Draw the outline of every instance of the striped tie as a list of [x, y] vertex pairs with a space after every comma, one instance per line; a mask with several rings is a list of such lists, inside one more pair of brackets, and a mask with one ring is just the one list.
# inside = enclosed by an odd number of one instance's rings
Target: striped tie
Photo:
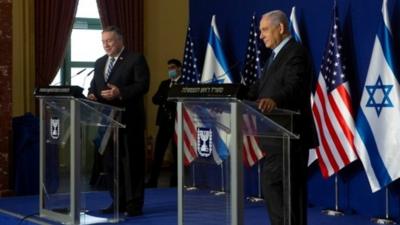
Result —
[[110, 58], [107, 70], [105, 76], [105, 81], [107, 82], [111, 73], [112, 69], [114, 65], [115, 59], [114, 57], [110, 57]]

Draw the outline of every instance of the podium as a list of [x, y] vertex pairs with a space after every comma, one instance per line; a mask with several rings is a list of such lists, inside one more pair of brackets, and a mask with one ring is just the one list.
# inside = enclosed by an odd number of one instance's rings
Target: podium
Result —
[[[40, 165], [39, 212], [41, 217], [67, 224], [117, 223], [119, 219], [118, 208], [118, 166], [114, 168], [112, 181], [107, 185], [112, 185], [114, 191], [111, 197], [108, 191], [109, 187], [99, 188], [88, 183], [94, 161], [94, 151], [92, 142], [95, 137], [103, 144], [114, 147], [113, 156], [114, 165], [118, 165], [118, 131], [125, 126], [119, 122], [121, 113], [123, 109], [87, 100], [81, 97], [81, 89], [77, 87], [66, 87], [56, 87], [38, 88], [34, 93], [39, 100], [40, 114]], [[105, 208], [111, 204], [114, 198], [114, 214], [102, 215], [100, 209]]]
[[[178, 225], [212, 224], [237, 225], [245, 224], [244, 218], [243, 173], [244, 167], [243, 160], [246, 156], [243, 151], [243, 143], [244, 137], [252, 137], [255, 143], [259, 145], [268, 154], [272, 148], [283, 153], [283, 171], [276, 171], [282, 173], [284, 187], [284, 200], [283, 204], [285, 225], [291, 225], [290, 217], [291, 211], [290, 168], [290, 145], [292, 139], [299, 139], [298, 135], [292, 133], [293, 120], [297, 113], [286, 110], [277, 110], [266, 116], [259, 111], [255, 103], [239, 100], [241, 94], [240, 87], [235, 85], [192, 85], [190, 86], [177, 86], [172, 88], [169, 94], [169, 100], [177, 102], [177, 132], [178, 154]], [[217, 179], [217, 183], [223, 184], [223, 194], [217, 195], [210, 194], [213, 185], [206, 181]], [[191, 185], [193, 176], [197, 176], [196, 191], [191, 191], [184, 187]], [[223, 169], [219, 170], [205, 168], [199, 169], [200, 164], [210, 167], [215, 166]], [[193, 173], [190, 167], [196, 166], [197, 174]], [[272, 118], [279, 120], [275, 122]]]

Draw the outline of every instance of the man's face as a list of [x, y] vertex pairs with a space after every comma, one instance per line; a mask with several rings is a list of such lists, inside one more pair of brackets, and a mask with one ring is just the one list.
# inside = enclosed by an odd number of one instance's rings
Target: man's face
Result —
[[275, 25], [269, 17], [263, 17], [260, 22], [259, 28], [260, 30], [260, 39], [262, 39], [266, 47], [272, 49], [273, 49], [280, 44], [279, 43], [283, 40], [283, 35], [284, 31], [282, 23], [276, 24]]
[[103, 32], [102, 35], [102, 41], [103, 47], [107, 55], [114, 57], [115, 56], [120, 52], [123, 46], [123, 42], [121, 37], [120, 37], [114, 32]]
[[178, 65], [172, 64], [168, 64], [168, 73], [169, 77], [173, 79], [180, 76], [181, 74], [181, 67], [176, 66]]

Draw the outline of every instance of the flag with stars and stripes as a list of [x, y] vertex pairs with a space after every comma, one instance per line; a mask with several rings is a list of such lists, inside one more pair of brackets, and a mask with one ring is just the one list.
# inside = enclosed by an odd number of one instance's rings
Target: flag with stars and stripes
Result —
[[353, 161], [357, 159], [356, 151], [354, 145], [354, 137], [355, 129], [352, 106], [346, 67], [344, 63], [343, 54], [343, 49], [342, 40], [337, 13], [336, 1], [333, 10], [333, 23], [332, 23], [328, 42], [323, 57], [315, 93], [312, 109], [317, 128], [318, 136], [320, 145], [317, 148], [318, 159], [321, 170], [324, 177], [330, 176], [338, 171]]
[[[253, 15], [250, 25], [248, 43], [246, 52], [246, 56], [242, 73], [242, 82], [246, 87], [251, 85], [260, 78], [261, 71], [260, 60], [259, 38], [259, 34], [255, 16]], [[258, 139], [254, 136], [243, 135], [243, 160], [245, 164], [251, 167], [264, 157], [264, 153], [260, 147]], [[257, 129], [256, 119], [252, 115], [243, 114], [243, 122], [244, 126], [246, 126], [245, 130], [256, 131]]]
[[357, 151], [367, 175], [371, 189], [374, 193], [400, 177], [400, 115], [400, 96], [399, 75], [393, 48], [394, 40], [392, 36], [390, 22], [387, 7], [387, 0], [383, 0], [381, 15], [379, 26], [376, 34], [368, 71], [363, 89], [360, 105], [360, 109], [357, 115], [356, 124], [357, 134], [355, 140]]
[[[182, 71], [182, 76], [181, 80], [182, 84], [195, 84], [200, 83], [200, 74], [198, 70], [197, 63], [197, 59], [195, 55], [195, 46], [191, 36], [191, 30], [190, 26], [188, 26], [185, 44]], [[187, 166], [194, 160], [197, 158], [196, 144], [197, 136], [196, 138], [197, 133], [193, 119], [190, 115], [190, 111], [184, 106], [182, 111], [183, 127], [182, 139], [183, 141], [183, 157], [184, 165]], [[177, 124], [178, 126], [177, 119], [175, 122], [175, 127], [174, 140], [177, 144], [177, 135], [176, 131], [178, 130]]]
[[187, 30], [186, 40], [185, 45], [183, 61], [182, 72], [182, 78], [181, 80], [183, 84], [195, 84], [200, 83], [200, 74], [198, 70], [197, 63], [197, 59], [195, 55], [194, 47], [194, 43], [191, 36], [191, 30], [190, 25]]
[[242, 83], [247, 86], [251, 85], [260, 78], [261, 71], [260, 60], [259, 36], [259, 34], [255, 16], [253, 14], [252, 19], [250, 25], [248, 43], [246, 51], [246, 56], [242, 73]]

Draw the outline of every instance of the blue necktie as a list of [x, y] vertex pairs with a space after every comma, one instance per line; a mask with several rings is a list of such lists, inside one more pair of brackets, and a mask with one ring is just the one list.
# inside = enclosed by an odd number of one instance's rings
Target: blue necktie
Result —
[[114, 57], [110, 57], [110, 58], [107, 70], [105, 76], [105, 81], [107, 82], [111, 73], [112, 69], [114, 65], [115, 59]]

